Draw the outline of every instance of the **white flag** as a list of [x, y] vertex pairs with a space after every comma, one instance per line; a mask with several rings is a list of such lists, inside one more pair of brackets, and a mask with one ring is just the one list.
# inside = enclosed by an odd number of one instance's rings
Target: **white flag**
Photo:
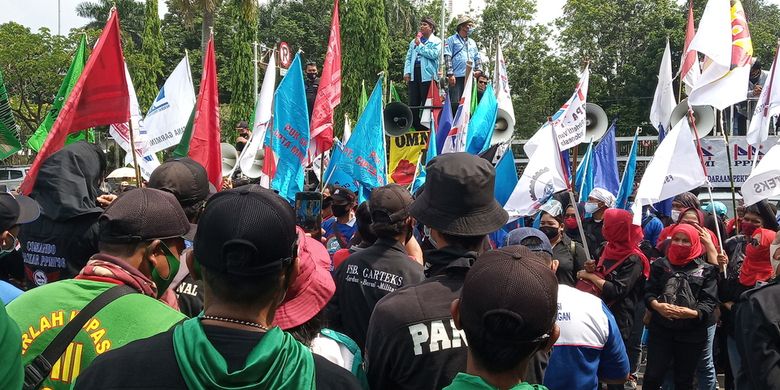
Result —
[[765, 199], [775, 196], [780, 195], [780, 145], [775, 145], [766, 153], [758, 164], [753, 170], [748, 178], [742, 185], [741, 190], [745, 206], [749, 206]]
[[554, 193], [566, 189], [567, 187], [559, 153], [556, 146], [552, 128], [548, 123], [537, 131], [539, 141], [534, 149], [534, 153], [529, 156], [529, 162], [523, 171], [515, 188], [504, 206], [510, 217], [510, 221], [516, 220], [517, 218], [536, 214], [541, 206], [545, 204]]
[[454, 152], [464, 152], [466, 148], [468, 125], [471, 113], [470, 113], [473, 79], [472, 73], [470, 70], [466, 77], [458, 108], [456, 113], [449, 133], [445, 140], [442, 150], [442, 154]]
[[130, 120], [132, 124], [133, 138], [135, 142], [135, 151], [132, 149], [130, 139], [130, 128], [129, 123], [112, 124], [109, 129], [109, 133], [118, 145], [127, 153], [125, 160], [126, 164], [133, 164], [133, 154], [134, 152], [143, 178], [148, 180], [152, 171], [161, 165], [155, 154], [147, 151], [147, 141], [142, 134], [143, 130], [143, 124], [136, 92], [125, 62], [125, 76], [127, 80], [130, 103]]
[[776, 60], [772, 65], [770, 71], [770, 76], [762, 90], [753, 114], [746, 136], [746, 139], [749, 145], [757, 146], [768, 139], [768, 132], [771, 118], [776, 115], [780, 114], [780, 92], [777, 91], [780, 86], [780, 73], [775, 73]]
[[746, 100], [753, 48], [744, 11], [739, 0], [735, 0], [732, 6], [729, 0], [709, 0], [701, 19], [695, 36], [688, 49], [690, 51], [698, 51], [706, 56], [701, 76], [688, 97], [690, 106], [710, 105], [721, 111], [729, 106]]
[[266, 69], [259, 97], [255, 109], [253, 127], [249, 142], [245, 146], [239, 158], [238, 164], [243, 174], [254, 178], [263, 176], [261, 161], [256, 159], [257, 154], [263, 147], [266, 131], [272, 123], [273, 101], [276, 79], [275, 53], [272, 53], [269, 60], [267, 69]]
[[671, 114], [676, 104], [674, 94], [672, 83], [673, 80], [671, 54], [668, 38], [662, 59], [658, 76], [658, 83], [655, 92], [650, 114], [650, 120], [652, 125], [658, 130], [659, 128], [668, 129], [670, 120]]
[[179, 144], [185, 128], [196, 102], [188, 58], [185, 56], [175, 68], [159, 92], [154, 102], [147, 112], [144, 121], [144, 128], [142, 134], [149, 144], [148, 152], [154, 153]]
[[634, 217], [633, 223], [637, 226], [641, 224], [643, 206], [652, 204], [698, 187], [707, 183], [707, 179], [695, 144], [694, 137], [687, 120], [680, 120], [666, 136], [656, 150], [652, 160], [648, 165], [641, 180], [632, 209]]
[[[515, 121], [513, 104], [511, 98], [507, 67], [503, 55], [501, 45], [498, 44], [496, 56], [496, 70], [494, 73], [494, 77], [493, 84], [498, 104], [498, 109], [504, 111], [510, 119], [513, 124]], [[499, 143], [500, 139], [494, 139], [491, 144]]]
[[589, 66], [581, 73], [579, 81], [572, 96], [552, 117], [552, 124], [555, 130], [556, 135], [560, 150], [563, 151], [573, 147], [585, 141], [586, 121], [586, 102], [588, 90], [589, 76]]
[[348, 115], [345, 112], [344, 117], [345, 115], [344, 128], [343, 134], [344, 144], [348, 141], [351, 136], [352, 130], [352, 126], [351, 121]]

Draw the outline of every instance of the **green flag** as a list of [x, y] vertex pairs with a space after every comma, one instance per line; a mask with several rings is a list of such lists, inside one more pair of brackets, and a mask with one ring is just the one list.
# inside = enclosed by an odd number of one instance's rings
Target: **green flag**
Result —
[[391, 94], [390, 98], [390, 102], [399, 102], [401, 101], [397, 91], [393, 83], [391, 81], [390, 86], [390, 90]]
[[0, 71], [0, 159], [5, 159], [21, 149], [20, 141], [18, 140], [19, 128], [14, 119], [10, 106], [8, 94], [5, 87], [2, 73]]
[[192, 112], [185, 127], [185, 129], [179, 144], [175, 149], [173, 153], [174, 158], [180, 158], [188, 156], [193, 129], [195, 114], [196, 114], [197, 104], [193, 108]]
[[363, 79], [361, 86], [361, 94], [359, 100], [358, 118], [360, 117], [367, 104], [368, 99], [364, 81]]
[[471, 101], [470, 114], [473, 115], [476, 110], [477, 104], [478, 106], [478, 92], [477, 83], [473, 83], [472, 86], [472, 92]]
[[[61, 109], [81, 74], [87, 59], [86, 52], [86, 36], [82, 37], [72, 62], [58, 91], [57, 95], [48, 112], [44, 120], [32, 136], [28, 139], [27, 144], [31, 149], [37, 152], [42, 146], [52, 126], [56, 120]], [[88, 142], [94, 142], [94, 133], [92, 129], [68, 135], [67, 144], [83, 140], [86, 138]]]

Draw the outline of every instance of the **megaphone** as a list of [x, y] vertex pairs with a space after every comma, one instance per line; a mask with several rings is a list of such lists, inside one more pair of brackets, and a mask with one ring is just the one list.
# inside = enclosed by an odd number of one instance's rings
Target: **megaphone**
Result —
[[387, 104], [383, 112], [383, 116], [385, 132], [389, 136], [400, 136], [406, 133], [410, 130], [413, 120], [413, 115], [411, 109], [406, 104], [399, 102], [394, 102]]
[[242, 173], [246, 176], [250, 178], [257, 178], [261, 176], [264, 163], [264, 154], [265, 152], [263, 148], [260, 148], [255, 155], [255, 158], [250, 162], [252, 163], [247, 165], [246, 158], [242, 159], [240, 166]]
[[236, 164], [238, 157], [238, 153], [235, 147], [228, 143], [221, 143], [222, 170], [222, 177], [229, 176], [233, 170]]
[[496, 121], [491, 141], [491, 145], [506, 142], [513, 136], [515, 122], [512, 114], [500, 107], [497, 112]]
[[608, 119], [604, 110], [598, 105], [591, 103], [586, 103], [586, 123], [585, 140], [591, 140], [595, 142], [599, 141], [605, 134], [608, 128]]
[[[698, 134], [698, 138], [702, 138], [708, 135], [713, 129], [716, 123], [716, 118], [714, 108], [711, 106], [706, 105], [704, 106], [694, 106], [690, 107], [692, 109], [696, 128]], [[685, 99], [679, 103], [672, 112], [670, 119], [670, 127], [673, 127], [681, 120], [688, 117], [688, 111], [689, 107], [687, 99]], [[691, 131], [693, 131], [693, 127], [688, 118]]]

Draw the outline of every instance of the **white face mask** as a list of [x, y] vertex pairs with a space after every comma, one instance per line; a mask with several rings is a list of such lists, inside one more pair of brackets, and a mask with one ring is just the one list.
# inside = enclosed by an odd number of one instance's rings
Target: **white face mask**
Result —
[[432, 236], [431, 231], [431, 230], [428, 226], [424, 226], [423, 231], [424, 235], [428, 238], [429, 241], [434, 248], [439, 249], [439, 247], [437, 243]]
[[599, 210], [599, 207], [597, 203], [587, 202], [584, 207], [585, 212], [591, 214]]
[[771, 244], [769, 254], [770, 252], [770, 260], [773, 270], [777, 269], [778, 265], [780, 265], [780, 259], [776, 260], [775, 259], [775, 254], [779, 249], [780, 251], [780, 244]]
[[681, 211], [677, 210], [671, 210], [671, 214], [670, 216], [673, 222], [673, 223], [677, 223], [679, 218], [681, 214]]

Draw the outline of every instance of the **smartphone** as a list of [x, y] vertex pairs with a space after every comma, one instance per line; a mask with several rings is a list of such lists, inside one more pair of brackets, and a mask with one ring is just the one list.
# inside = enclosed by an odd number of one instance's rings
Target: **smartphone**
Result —
[[318, 240], [321, 238], [322, 208], [322, 203], [323, 199], [321, 193], [314, 191], [296, 192], [295, 203], [295, 208], [297, 225], [301, 227], [306, 233], [310, 233], [312, 237]]

